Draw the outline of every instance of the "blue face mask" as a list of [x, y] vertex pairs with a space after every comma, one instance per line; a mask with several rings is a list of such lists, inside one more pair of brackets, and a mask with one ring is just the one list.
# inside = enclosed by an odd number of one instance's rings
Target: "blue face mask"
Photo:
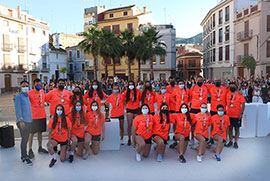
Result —
[[184, 88], [184, 84], [178, 86], [180, 87], [178, 88], [183, 89]]
[[62, 115], [62, 110], [58, 110], [56, 111], [57, 115], [60, 115], [58, 116]]
[[38, 90], [38, 91], [42, 89], [42, 86], [35, 86], [36, 90]]
[[161, 92], [162, 94], [166, 93], [166, 89], [162, 89]]
[[147, 109], [142, 109], [142, 114], [148, 114], [149, 110]]
[[79, 111], [77, 112], [81, 111], [81, 107], [80, 106], [76, 106], [76, 111]]
[[219, 111], [217, 112], [219, 116], [223, 116], [224, 114], [224, 112], [223, 111]]
[[29, 87], [22, 87], [22, 91], [23, 93], [27, 93], [29, 91]]
[[201, 112], [206, 113], [207, 112], [207, 108], [201, 108]]

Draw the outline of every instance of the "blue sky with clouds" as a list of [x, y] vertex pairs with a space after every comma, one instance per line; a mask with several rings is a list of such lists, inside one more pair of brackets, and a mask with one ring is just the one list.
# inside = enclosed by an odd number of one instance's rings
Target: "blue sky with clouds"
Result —
[[43, 20], [50, 23], [51, 29], [51, 33], [58, 32], [70, 33], [72, 34], [83, 31], [83, 16], [84, 8], [99, 5], [105, 5], [107, 9], [135, 4], [142, 10], [144, 6], [147, 6], [148, 11], [152, 11], [153, 19], [156, 24], [172, 23], [175, 26], [178, 37], [190, 37], [202, 32], [202, 28], [200, 24], [203, 18], [211, 8], [215, 6], [219, 0], [0, 0], [0, 4], [4, 5], [11, 8], [16, 9], [19, 4], [22, 8], [22, 10], [28, 10], [30, 14]]

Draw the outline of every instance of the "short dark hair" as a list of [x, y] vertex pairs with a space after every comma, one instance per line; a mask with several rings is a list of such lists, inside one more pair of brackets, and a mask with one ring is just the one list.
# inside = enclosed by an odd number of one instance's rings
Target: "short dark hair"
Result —
[[29, 82], [25, 80], [21, 81], [20, 84], [21, 86], [23, 83], [27, 83], [29, 86]]
[[41, 80], [37, 78], [32, 82], [36, 83], [37, 82], [41, 82]]
[[57, 80], [57, 84], [58, 83], [61, 81], [65, 82], [65, 80], [60, 78], [60, 79]]
[[217, 106], [217, 111], [219, 108], [223, 108], [224, 110], [224, 106], [220, 104]]
[[169, 79], [175, 79], [175, 77], [174, 76], [170, 76]]

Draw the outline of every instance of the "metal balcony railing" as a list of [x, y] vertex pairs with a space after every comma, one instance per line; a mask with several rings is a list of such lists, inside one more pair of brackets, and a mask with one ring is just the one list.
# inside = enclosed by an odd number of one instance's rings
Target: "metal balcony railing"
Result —
[[26, 52], [26, 46], [24, 45], [18, 45], [18, 53], [22, 53]]
[[249, 30], [247, 31], [239, 32], [237, 35], [237, 39], [238, 41], [242, 41], [250, 39], [253, 37], [253, 30]]
[[8, 43], [3, 43], [2, 46], [2, 50], [5, 51], [11, 51], [13, 49], [12, 44]]
[[242, 63], [243, 58], [247, 56], [254, 56], [251, 54], [247, 55], [238, 55], [236, 58], [236, 62], [238, 63]]

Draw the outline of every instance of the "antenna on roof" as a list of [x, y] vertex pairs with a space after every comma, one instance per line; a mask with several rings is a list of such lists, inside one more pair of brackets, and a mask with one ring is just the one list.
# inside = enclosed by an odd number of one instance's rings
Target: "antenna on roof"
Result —
[[29, 14], [29, 9], [28, 11], [27, 7], [29, 4], [28, 5], [27, 0], [25, 0], [24, 3], [24, 7], [25, 9], [21, 11], [27, 12], [25, 13]]

